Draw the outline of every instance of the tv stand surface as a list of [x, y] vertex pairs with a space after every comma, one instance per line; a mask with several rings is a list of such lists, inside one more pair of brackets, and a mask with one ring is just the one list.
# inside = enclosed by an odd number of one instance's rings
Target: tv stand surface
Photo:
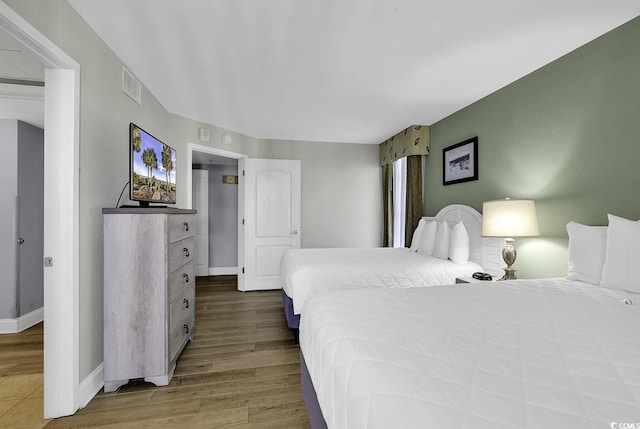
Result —
[[120, 205], [118, 208], [163, 208], [168, 208], [168, 206], [164, 205]]
[[102, 208], [102, 213], [105, 214], [181, 214], [195, 214], [197, 210], [154, 206], [150, 207], [130, 206], [122, 206], [118, 208]]

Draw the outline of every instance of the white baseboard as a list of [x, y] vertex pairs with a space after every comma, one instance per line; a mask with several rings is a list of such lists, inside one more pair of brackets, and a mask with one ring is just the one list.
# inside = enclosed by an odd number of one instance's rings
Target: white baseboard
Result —
[[15, 319], [0, 319], [0, 334], [21, 332], [43, 321], [44, 319], [44, 307], [41, 307]]
[[209, 275], [234, 275], [238, 274], [238, 268], [236, 267], [209, 267]]
[[103, 363], [101, 363], [93, 372], [80, 383], [79, 390], [79, 398], [80, 408], [84, 408], [88, 404], [102, 388], [104, 385], [104, 374], [103, 376], [104, 368]]

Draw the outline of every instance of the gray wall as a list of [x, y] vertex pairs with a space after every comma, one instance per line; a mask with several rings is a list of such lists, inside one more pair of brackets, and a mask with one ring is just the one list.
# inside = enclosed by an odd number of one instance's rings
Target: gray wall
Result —
[[220, 268], [237, 267], [238, 233], [238, 185], [222, 183], [222, 175], [238, 176], [238, 165], [194, 165], [194, 169], [208, 170], [208, 182], [209, 192], [208, 211], [209, 233], [209, 267]]
[[[607, 225], [607, 212], [637, 220], [640, 216], [640, 199], [636, 195], [640, 185], [640, 45], [640, 17], [628, 23], [474, 104], [433, 125], [431, 129], [431, 154], [426, 161], [424, 213], [430, 216], [449, 203], [465, 203], [481, 210], [483, 200], [511, 197], [536, 199], [541, 238], [516, 240], [518, 256], [515, 266], [523, 278], [530, 278], [567, 275], [567, 244], [566, 223], [571, 220], [589, 224]], [[442, 186], [442, 149], [473, 136], [479, 136], [479, 181]]]
[[301, 176], [302, 198], [301, 205], [302, 237], [301, 248], [319, 247], [376, 247], [382, 245], [382, 208], [381, 169], [379, 165], [379, 145], [299, 142], [271, 141], [259, 147], [258, 158], [301, 159]]
[[238, 166], [214, 165], [209, 171], [209, 228], [212, 233], [209, 242], [209, 251], [210, 267], [237, 267], [238, 263], [237, 253], [238, 249], [238, 185], [222, 183], [222, 175], [238, 176]]
[[19, 246], [19, 282], [18, 299], [19, 303], [18, 316], [22, 316], [42, 307], [44, 303], [43, 274], [44, 225], [44, 129], [23, 122], [18, 120], [18, 195], [20, 196], [18, 225], [19, 235], [25, 242]]
[[[175, 115], [170, 115], [169, 135], [180, 155], [186, 151], [186, 143], [196, 143], [218, 149], [245, 154], [252, 158], [285, 159], [301, 160], [302, 210], [301, 214], [302, 230], [301, 246], [306, 248], [313, 247], [376, 247], [382, 244], [382, 196], [378, 145], [339, 143], [261, 140]], [[185, 184], [187, 172], [191, 171], [184, 156], [178, 156], [177, 185]], [[198, 127], [210, 128], [210, 143], [198, 142]], [[233, 136], [232, 145], [225, 145], [220, 138], [224, 133]], [[178, 188], [178, 204], [186, 204], [186, 194]]]
[[[303, 177], [303, 246], [374, 246], [380, 243], [380, 187], [377, 146], [306, 143], [286, 142], [263, 141], [169, 113], [147, 89], [143, 88], [141, 107], [136, 104], [121, 91], [121, 74], [123, 63], [86, 24], [65, 0], [7, 0], [5, 3], [80, 64], [80, 207], [80, 273], [80, 333], [80, 381], [85, 378], [103, 362], [103, 251], [101, 207], [114, 207], [122, 188], [128, 179], [128, 123], [134, 122], [177, 150], [177, 207], [187, 208], [186, 179], [191, 170], [186, 160], [186, 143], [198, 143], [198, 127], [208, 127], [212, 133], [210, 146], [255, 157], [302, 159]], [[233, 136], [233, 143], [228, 147], [218, 137], [225, 133]]]
[[[334, 247], [376, 247], [381, 245], [381, 180], [379, 162], [379, 147], [375, 145], [318, 143], [312, 142], [268, 141], [260, 143], [256, 157], [274, 159], [301, 159], [301, 221], [302, 237], [301, 248]], [[222, 174], [237, 174], [237, 166], [205, 166], [199, 165], [194, 168], [209, 170], [210, 267], [237, 267], [237, 256], [230, 254], [237, 250], [237, 195], [237, 187], [221, 184]]]
[[[3, 155], [3, 166], [0, 170], [0, 244], [0, 296], [0, 319], [15, 319], [43, 306], [42, 269], [43, 229], [43, 129], [16, 120], [4, 119], [0, 121], [0, 150]], [[16, 241], [19, 235], [25, 237], [27, 243], [19, 248]], [[22, 257], [19, 256], [18, 250], [22, 250]], [[22, 264], [22, 273], [19, 269]]]
[[11, 319], [17, 317], [17, 274], [16, 221], [17, 211], [16, 200], [18, 189], [18, 165], [17, 126], [15, 120], [0, 120], [0, 148], [3, 158], [3, 166], [0, 170], [0, 213], [0, 261], [0, 304], [0, 319]]
[[138, 106], [120, 90], [121, 84], [122, 63], [104, 43], [64, 0], [46, 0], [29, 1], [11, 0], [6, 3], [81, 65], [80, 90], [80, 164], [79, 179], [80, 183], [79, 244], [79, 301], [80, 381], [92, 373], [103, 361], [102, 333], [103, 329], [103, 294], [102, 221], [101, 208], [114, 206], [122, 188], [128, 179], [128, 125], [130, 121], [135, 122], [159, 138], [165, 137], [167, 133], [167, 112], [145, 87], [142, 94], [143, 106]]

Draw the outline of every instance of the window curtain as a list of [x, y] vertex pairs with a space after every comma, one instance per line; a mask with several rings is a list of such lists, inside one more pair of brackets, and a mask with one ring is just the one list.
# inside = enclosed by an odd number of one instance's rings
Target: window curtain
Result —
[[418, 224], [423, 212], [422, 183], [422, 155], [413, 155], [407, 157], [406, 170], [406, 195], [405, 228], [405, 246], [410, 247], [413, 233]]
[[382, 169], [382, 179], [383, 201], [383, 247], [391, 247], [393, 244], [393, 196], [392, 181], [393, 177], [392, 170], [392, 164], [388, 164], [381, 165]]
[[383, 190], [383, 246], [388, 247], [393, 246], [393, 231], [394, 227], [393, 208], [393, 164], [396, 160], [407, 157], [406, 205], [404, 234], [405, 238], [405, 247], [410, 245], [413, 232], [422, 215], [422, 155], [429, 155], [429, 126], [413, 125], [388, 139], [380, 145], [380, 157], [382, 170]]
[[429, 155], [429, 126], [413, 125], [390, 138], [380, 144], [380, 155], [381, 165], [392, 163], [401, 158], [413, 155]]

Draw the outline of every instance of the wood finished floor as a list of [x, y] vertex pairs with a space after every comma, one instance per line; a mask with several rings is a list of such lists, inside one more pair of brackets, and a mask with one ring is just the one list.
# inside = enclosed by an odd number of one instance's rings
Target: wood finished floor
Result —
[[48, 423], [43, 417], [43, 324], [41, 323], [31, 328], [18, 334], [6, 334], [0, 335], [0, 428], [41, 428]]
[[299, 349], [293, 342], [292, 332], [287, 328], [283, 312], [280, 291], [237, 292], [235, 276], [198, 277], [196, 288], [196, 334], [178, 360], [175, 374], [169, 386], [161, 387], [138, 381], [132, 382], [113, 393], [100, 393], [85, 407], [72, 416], [47, 421], [42, 419], [42, 325], [37, 326], [23, 333], [0, 337], [0, 428], [79, 428], [88, 427], [111, 428], [234, 428], [238, 429], [271, 428], [310, 428], [300, 386]]

